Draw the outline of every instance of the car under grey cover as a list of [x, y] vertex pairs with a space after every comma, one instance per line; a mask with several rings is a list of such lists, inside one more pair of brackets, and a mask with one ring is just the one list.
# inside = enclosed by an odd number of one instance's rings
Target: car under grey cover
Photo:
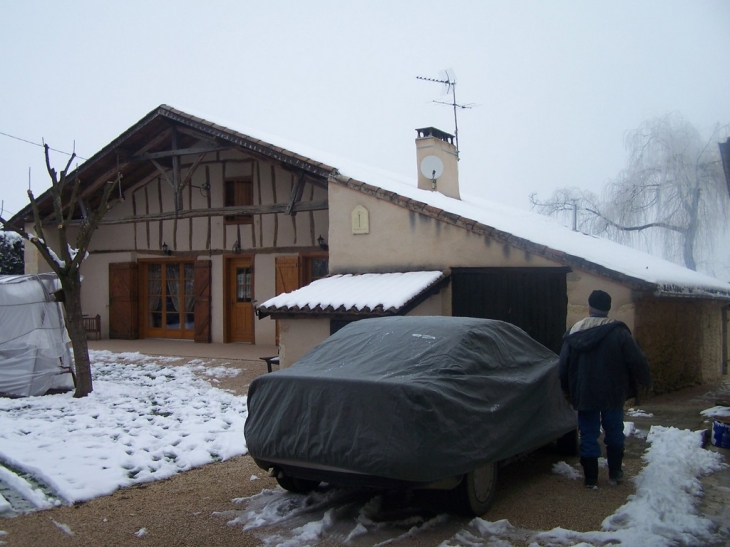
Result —
[[576, 415], [562, 396], [558, 378], [557, 355], [511, 324], [493, 320], [455, 317], [391, 317], [362, 320], [348, 325], [309, 352], [293, 366], [257, 378], [249, 388], [245, 436], [249, 452], [259, 465], [285, 461], [293, 465], [320, 466], [417, 484], [465, 474], [486, 463], [498, 462], [546, 444], [576, 428]]

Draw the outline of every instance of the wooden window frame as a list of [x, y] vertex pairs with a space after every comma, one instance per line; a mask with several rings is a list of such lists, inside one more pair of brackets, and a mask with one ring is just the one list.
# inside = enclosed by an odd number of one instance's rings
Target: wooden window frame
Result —
[[[184, 315], [191, 312], [179, 311], [181, 322], [181, 329], [169, 329], [165, 327], [152, 327], [149, 323], [148, 296], [148, 265], [153, 264], [158, 264], [165, 268], [168, 263], [179, 263], [184, 273], [184, 264], [195, 264], [196, 260], [173, 257], [160, 259], [142, 259], [138, 260], [139, 271], [138, 310], [139, 329], [141, 338], [195, 339], [195, 327], [188, 329], [183, 326]], [[182, 292], [180, 298], [195, 297], [194, 282], [194, 268], [193, 270], [193, 292], [189, 294], [184, 288], [186, 277], [180, 276]]]
[[[253, 178], [250, 176], [239, 176], [235, 177], [226, 177], [224, 181], [224, 207], [244, 207], [253, 205]], [[224, 216], [224, 224], [229, 225], [253, 224], [253, 215], [249, 214], [232, 214]]]
[[[322, 277], [312, 277], [312, 261], [318, 259], [324, 259], [329, 260], [329, 252], [313, 252], [309, 253], [300, 253], [300, 286], [302, 287], [307, 285], [316, 280]], [[328, 271], [326, 275], [330, 272], [328, 267]]]

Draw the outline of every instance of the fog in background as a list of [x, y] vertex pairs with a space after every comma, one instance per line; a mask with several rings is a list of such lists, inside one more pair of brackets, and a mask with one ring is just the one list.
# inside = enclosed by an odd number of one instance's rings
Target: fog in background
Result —
[[[730, 1], [711, 1], [452, 1], [231, 1], [19, 2], [1, 1], [0, 36], [0, 180], [0, 197], [7, 217], [27, 204], [28, 170], [36, 195], [50, 186], [41, 148], [5, 135], [49, 145], [88, 158], [161, 103], [237, 128], [253, 128], [404, 175], [416, 176], [415, 128], [431, 126], [454, 132], [453, 109], [432, 101], [451, 102], [442, 85], [418, 80], [417, 76], [440, 78], [442, 69], [454, 69], [457, 103], [473, 107], [458, 110], [461, 191], [527, 210], [529, 193], [548, 195], [557, 187], [576, 186], [598, 190], [623, 167], [626, 155], [622, 137], [646, 119], [676, 110], [708, 135], [716, 123], [730, 123]], [[54, 152], [52, 161], [60, 169], [68, 157]]]

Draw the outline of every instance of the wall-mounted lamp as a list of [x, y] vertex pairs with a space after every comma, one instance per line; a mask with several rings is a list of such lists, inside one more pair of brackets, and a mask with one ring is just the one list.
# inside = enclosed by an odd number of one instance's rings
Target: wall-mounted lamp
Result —
[[241, 250], [240, 240], [236, 240], [233, 244], [232, 249], [235, 254], [240, 254]]
[[207, 181], [200, 186], [192, 185], [191, 183], [191, 187], [199, 189], [200, 192], [203, 197], [207, 197], [210, 189], [210, 185]]
[[319, 235], [318, 239], [317, 237], [317, 242], [320, 248], [325, 251], [328, 250], [328, 246], [325, 242], [324, 237], [323, 239], [322, 235]]
[[172, 252], [169, 248], [169, 247], [166, 243], [164, 241], [161, 248], [164, 255], [169, 256], [173, 253]]

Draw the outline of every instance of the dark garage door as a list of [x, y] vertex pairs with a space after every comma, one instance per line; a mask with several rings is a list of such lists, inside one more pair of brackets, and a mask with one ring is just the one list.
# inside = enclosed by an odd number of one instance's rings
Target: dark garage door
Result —
[[538, 341], [558, 353], [560, 349], [563, 335], [566, 329], [567, 305], [567, 288], [566, 275], [569, 269], [565, 268], [452, 268], [452, 315], [502, 320], [517, 325]]

